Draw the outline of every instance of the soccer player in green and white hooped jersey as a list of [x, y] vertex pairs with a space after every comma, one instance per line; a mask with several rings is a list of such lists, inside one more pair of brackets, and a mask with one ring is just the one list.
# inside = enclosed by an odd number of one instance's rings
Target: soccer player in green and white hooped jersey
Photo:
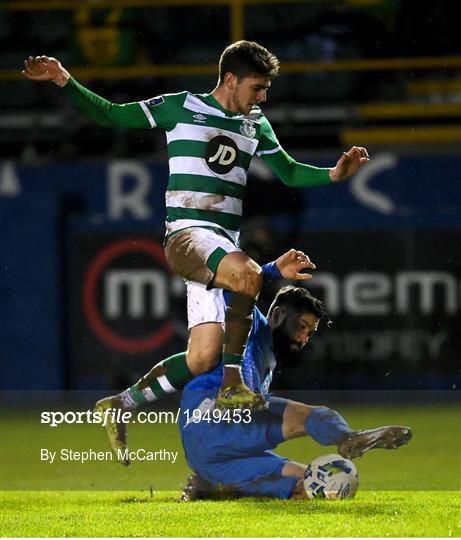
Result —
[[[253, 155], [258, 154], [288, 186], [308, 187], [342, 180], [351, 176], [369, 159], [365, 147], [354, 147], [344, 153], [333, 168], [318, 168], [296, 162], [281, 147], [268, 121], [257, 105], [265, 101], [272, 81], [278, 74], [279, 60], [257, 42], [239, 41], [227, 47], [220, 57], [218, 85], [210, 94], [194, 95], [188, 92], [159, 96], [149, 100], [125, 104], [114, 104], [93, 93], [76, 81], [57, 59], [44, 56], [26, 59], [23, 74], [31, 80], [51, 80], [61, 87], [81, 110], [100, 125], [129, 128], [163, 128], [167, 134], [170, 175], [166, 196], [167, 213], [165, 255], [172, 269], [186, 280], [188, 293], [188, 316], [190, 335], [187, 353], [174, 356], [163, 363], [164, 368], [159, 378], [159, 388], [169, 390], [184, 380], [213, 368], [222, 354], [225, 365], [223, 383], [218, 401], [220, 407], [263, 407], [263, 400], [242, 383], [241, 363], [251, 324], [251, 313], [262, 286], [261, 267], [238, 248], [238, 239], [247, 171]], [[226, 289], [234, 292], [225, 311], [218, 289]], [[101, 406], [111, 406], [109, 400]]]

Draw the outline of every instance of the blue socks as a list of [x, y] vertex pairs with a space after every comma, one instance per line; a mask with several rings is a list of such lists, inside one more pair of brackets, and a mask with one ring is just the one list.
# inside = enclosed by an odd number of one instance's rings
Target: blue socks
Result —
[[279, 398], [271, 395], [267, 401], [268, 403], [268, 409], [270, 413], [279, 417], [282, 418], [284, 413], [285, 409], [289, 402], [289, 400], [283, 398]]
[[[352, 433], [353, 431], [344, 418], [337, 412], [326, 407], [317, 407], [312, 410], [305, 423], [306, 433], [313, 439], [320, 444], [325, 446], [338, 444], [343, 439]], [[282, 418], [286, 407], [289, 402], [289, 400], [272, 396], [268, 400], [268, 411], [277, 417]], [[271, 440], [281, 442], [284, 440], [280, 433], [272, 433]]]
[[326, 407], [317, 407], [309, 415], [305, 423], [307, 434], [320, 444], [325, 446], [337, 444], [346, 436], [353, 432], [352, 428], [348, 425], [345, 419], [337, 412]]

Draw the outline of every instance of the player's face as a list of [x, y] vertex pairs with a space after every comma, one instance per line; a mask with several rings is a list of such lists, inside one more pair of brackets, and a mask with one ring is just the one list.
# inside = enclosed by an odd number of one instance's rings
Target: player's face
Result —
[[276, 353], [282, 356], [285, 354], [295, 355], [299, 353], [308, 342], [311, 336], [317, 329], [319, 322], [318, 317], [312, 313], [297, 313], [281, 308], [282, 322], [272, 330], [273, 336], [274, 348]]
[[236, 80], [233, 90], [233, 103], [236, 112], [238, 112], [244, 115], [248, 115], [253, 107], [254, 106], [265, 102], [267, 98], [267, 93], [271, 84], [266, 77], [259, 75], [250, 75]]

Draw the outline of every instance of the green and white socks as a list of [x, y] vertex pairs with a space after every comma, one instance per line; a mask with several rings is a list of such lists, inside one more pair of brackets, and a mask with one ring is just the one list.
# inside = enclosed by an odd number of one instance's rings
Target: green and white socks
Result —
[[136, 410], [139, 406], [148, 402], [152, 402], [167, 394], [173, 393], [184, 388], [184, 387], [194, 376], [190, 371], [186, 361], [186, 353], [183, 352], [178, 354], [171, 356], [157, 364], [135, 384], [119, 394], [120, 401], [125, 410]]

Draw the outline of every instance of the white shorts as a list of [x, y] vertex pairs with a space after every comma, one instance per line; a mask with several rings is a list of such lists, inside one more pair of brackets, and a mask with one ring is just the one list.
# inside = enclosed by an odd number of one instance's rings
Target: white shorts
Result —
[[212, 322], [219, 323], [224, 327], [225, 308], [225, 304], [223, 296], [223, 290], [215, 288], [207, 290], [207, 286], [193, 281], [186, 280], [187, 296], [188, 330], [200, 324]]
[[168, 263], [175, 273], [183, 277], [186, 283], [187, 293], [187, 302], [188, 324], [189, 329], [200, 324], [212, 322], [224, 325], [225, 307], [222, 290], [216, 288], [206, 289], [211, 284], [220, 261], [227, 254], [241, 250], [226, 237], [214, 230], [198, 227], [191, 227], [168, 238], [165, 248], [165, 252]]
[[167, 237], [165, 248], [165, 256], [172, 270], [178, 275], [187, 280], [193, 281], [207, 285], [211, 283], [218, 266], [223, 257], [227, 254], [241, 250], [226, 237], [214, 230], [197, 227], [192, 227], [178, 232], [175, 234]]

